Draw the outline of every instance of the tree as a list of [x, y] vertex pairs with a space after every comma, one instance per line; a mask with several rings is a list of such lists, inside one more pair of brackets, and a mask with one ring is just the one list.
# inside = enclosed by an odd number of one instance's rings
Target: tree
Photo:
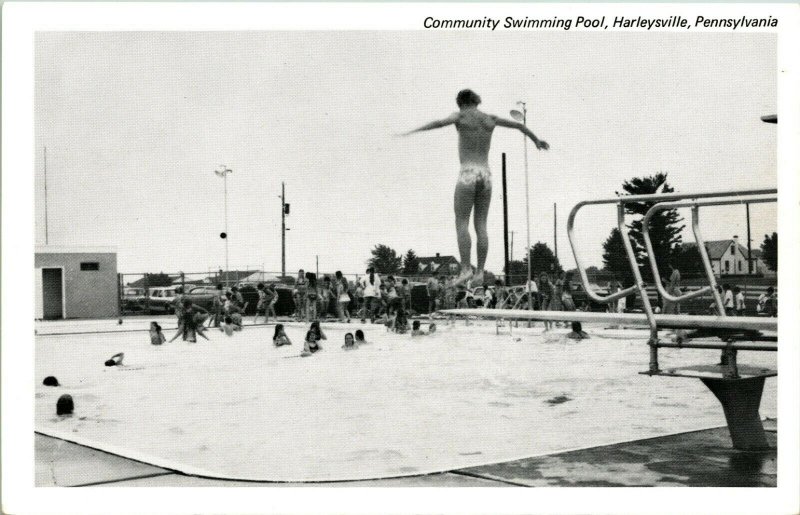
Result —
[[[650, 237], [659, 267], [659, 271], [662, 276], [668, 274], [668, 262], [673, 256], [675, 249], [681, 242], [680, 234], [685, 225], [679, 225], [683, 220], [674, 209], [657, 212], [650, 220], [649, 229]], [[640, 216], [627, 226], [632, 240], [632, 246], [644, 278], [652, 279], [651, 272], [644, 242], [642, 219], [647, 212], [656, 202], [636, 202], [625, 204], [625, 214]], [[624, 192], [616, 195], [636, 195], [674, 192], [673, 188], [668, 185], [666, 173], [661, 172], [652, 176], [631, 179], [623, 183], [622, 188]]]
[[146, 276], [146, 283], [149, 288], [156, 287], [164, 287], [172, 285], [172, 279], [167, 275], [163, 273], [154, 274], [148, 273]]
[[603, 244], [603, 260], [604, 270], [608, 272], [626, 287], [635, 283], [634, 279], [624, 246], [623, 238], [619, 229], [615, 226]]
[[761, 245], [762, 254], [762, 258], [768, 268], [774, 272], [778, 272], [778, 236], [776, 232], [773, 232], [772, 235], [766, 235]]
[[382, 274], [394, 274], [400, 271], [401, 267], [402, 258], [398, 256], [395, 250], [383, 244], [379, 244], [371, 251], [372, 257], [367, 261], [368, 266], [374, 267], [376, 272]]
[[505, 285], [509, 286], [525, 284], [525, 279], [527, 275], [527, 265], [525, 261], [514, 260], [509, 262], [508, 272], [506, 276]]
[[[552, 273], [559, 273], [563, 270], [558, 260], [555, 256], [552, 250], [548, 247], [546, 243], [538, 242], [531, 248], [530, 256], [531, 260], [531, 273], [534, 278], [543, 272]], [[527, 275], [527, 267], [525, 272]]]
[[[705, 272], [697, 245], [682, 245], [675, 248], [673, 252], [673, 263], [680, 272], [684, 278], [703, 277]], [[666, 280], [667, 276], [661, 278]]]
[[419, 262], [415, 253], [413, 249], [409, 249], [404, 257], [403, 262], [403, 274], [417, 274], [419, 271]]

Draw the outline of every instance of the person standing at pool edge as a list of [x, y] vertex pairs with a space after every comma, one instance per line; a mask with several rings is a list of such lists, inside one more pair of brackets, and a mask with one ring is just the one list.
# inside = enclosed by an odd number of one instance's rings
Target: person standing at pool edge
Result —
[[459, 110], [446, 118], [428, 123], [403, 135], [454, 125], [459, 135], [459, 144], [460, 172], [454, 195], [454, 206], [458, 244], [461, 261], [461, 272], [456, 282], [463, 283], [472, 279], [471, 256], [471, 240], [468, 227], [471, 213], [475, 208], [474, 224], [477, 238], [477, 268], [474, 280], [476, 284], [483, 285], [483, 273], [488, 250], [487, 220], [491, 197], [491, 173], [488, 163], [488, 156], [493, 131], [496, 126], [518, 129], [531, 139], [539, 150], [547, 150], [550, 146], [544, 141], [540, 140], [524, 124], [485, 113], [477, 109], [482, 98], [470, 89], [464, 89], [458, 93], [456, 100]]

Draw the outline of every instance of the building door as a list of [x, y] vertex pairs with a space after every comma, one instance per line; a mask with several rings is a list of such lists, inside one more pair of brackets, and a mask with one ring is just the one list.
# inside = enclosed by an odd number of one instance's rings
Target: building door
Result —
[[42, 268], [42, 285], [43, 319], [48, 320], [59, 319], [63, 319], [63, 270], [60, 268]]

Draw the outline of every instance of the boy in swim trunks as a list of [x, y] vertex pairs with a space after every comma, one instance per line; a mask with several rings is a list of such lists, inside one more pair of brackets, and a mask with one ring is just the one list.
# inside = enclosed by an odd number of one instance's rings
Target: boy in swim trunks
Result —
[[488, 156], [493, 131], [496, 126], [518, 129], [531, 139], [539, 150], [546, 150], [550, 147], [546, 142], [538, 139], [524, 124], [484, 113], [477, 109], [482, 100], [474, 91], [466, 89], [459, 92], [456, 99], [459, 110], [446, 118], [429, 123], [403, 135], [454, 125], [459, 135], [459, 154], [461, 166], [454, 197], [457, 237], [461, 262], [461, 271], [457, 283], [464, 283], [472, 279], [471, 254], [471, 240], [468, 227], [471, 213], [475, 209], [474, 225], [477, 237], [477, 268], [474, 278], [475, 284], [483, 285], [483, 273], [488, 250], [487, 220], [491, 196], [491, 174], [488, 162]]

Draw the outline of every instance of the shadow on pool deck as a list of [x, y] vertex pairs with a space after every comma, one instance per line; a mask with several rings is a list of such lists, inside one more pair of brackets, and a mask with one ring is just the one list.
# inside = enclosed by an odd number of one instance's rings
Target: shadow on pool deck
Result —
[[496, 487], [519, 486], [525, 487], [658, 486], [747, 487], [775, 487], [777, 483], [777, 434], [766, 423], [771, 450], [761, 452], [743, 452], [732, 449], [727, 428], [723, 427], [556, 454], [429, 475], [388, 479], [326, 483], [273, 483], [230, 481], [192, 477], [40, 434], [35, 434], [36, 486], [139, 486], [156, 487], [177, 486], [210, 487], [224, 486], [285, 487], [297, 486], [360, 487]]

